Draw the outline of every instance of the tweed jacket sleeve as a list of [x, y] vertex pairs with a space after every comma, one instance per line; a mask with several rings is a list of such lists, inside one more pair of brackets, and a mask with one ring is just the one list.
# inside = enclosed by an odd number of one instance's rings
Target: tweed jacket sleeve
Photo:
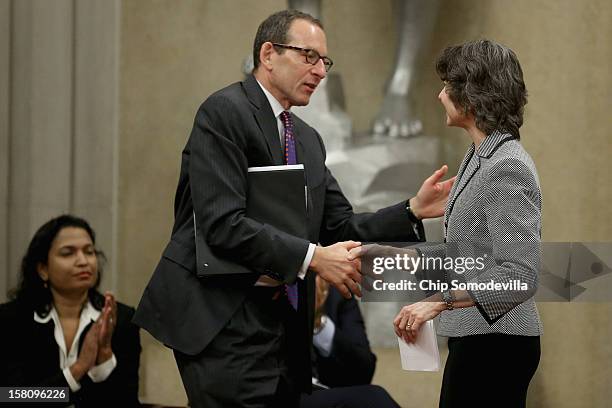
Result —
[[466, 285], [476, 307], [445, 312], [441, 318], [442, 331], [449, 335], [465, 335], [490, 332], [499, 332], [511, 334], [535, 334], [541, 331], [536, 309], [532, 299], [537, 289], [540, 264], [541, 208], [541, 193], [535, 165], [520, 143], [507, 133], [495, 132], [482, 142], [478, 149], [472, 145], [459, 169], [457, 180], [450, 195], [445, 216], [445, 237], [444, 254], [440, 253], [440, 245], [425, 245], [421, 250], [425, 256], [442, 256], [453, 259], [483, 257], [485, 267], [475, 270], [459, 270], [458, 263], [445, 271], [447, 280], [452, 286], [453, 280]]
[[515, 280], [526, 284], [526, 290], [474, 290], [470, 292], [477, 306], [487, 321], [494, 322], [510, 310], [533, 296], [537, 288], [540, 263], [540, 232], [541, 200], [539, 187], [535, 175], [524, 162], [516, 158], [504, 158], [493, 165], [490, 170], [488, 188], [483, 200], [487, 228], [491, 235], [491, 248], [495, 266], [478, 274], [478, 282], [510, 283]]

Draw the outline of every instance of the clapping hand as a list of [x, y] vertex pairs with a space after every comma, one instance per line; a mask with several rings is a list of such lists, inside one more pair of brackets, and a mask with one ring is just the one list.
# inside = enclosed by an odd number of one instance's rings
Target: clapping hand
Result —
[[113, 353], [111, 345], [112, 336], [117, 323], [117, 305], [112, 293], [106, 291], [105, 296], [105, 303], [97, 323], [99, 325], [98, 338], [98, 351], [96, 360], [98, 365], [106, 361], [111, 358]]
[[90, 328], [86, 334], [76, 362], [70, 366], [70, 370], [73, 377], [78, 382], [91, 368], [95, 366], [99, 349], [98, 344], [98, 339], [100, 328], [99, 322], [97, 320]]

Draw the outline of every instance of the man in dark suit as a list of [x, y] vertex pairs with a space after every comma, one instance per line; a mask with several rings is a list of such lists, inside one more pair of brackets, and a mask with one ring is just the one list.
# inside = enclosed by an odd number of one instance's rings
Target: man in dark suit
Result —
[[[451, 182], [438, 183], [445, 170], [439, 171], [426, 181], [415, 198], [371, 214], [355, 214], [325, 164], [325, 150], [320, 136], [315, 130], [288, 111], [292, 106], [308, 104], [310, 97], [331, 66], [324, 32], [320, 22], [309, 15], [291, 10], [273, 14], [260, 25], [254, 43], [254, 72], [243, 82], [233, 84], [211, 95], [201, 106], [196, 116], [193, 129], [182, 156], [182, 165], [175, 201], [175, 222], [171, 238], [139, 304], [134, 321], [173, 350], [192, 407], [240, 407], [297, 406], [301, 390], [309, 392], [311, 385], [310, 353], [314, 312], [314, 273], [328, 281], [346, 297], [360, 293], [358, 264], [348, 261], [348, 251], [360, 243], [346, 240], [415, 241], [422, 226], [417, 218], [442, 215]], [[247, 174], [249, 167], [289, 164], [304, 164], [308, 202], [308, 238], [297, 237], [246, 216]], [[196, 253], [202, 257], [196, 265]], [[195, 232], [203, 239], [194, 240]]]
[[371, 384], [376, 365], [376, 356], [371, 350], [360, 308], [355, 298], [344, 299], [336, 289], [320, 278], [316, 278], [315, 317], [313, 344], [313, 377], [316, 390], [310, 395], [302, 394], [300, 408], [340, 407], [345, 408], [375, 407], [380, 408], [399, 408], [399, 406], [382, 386]]

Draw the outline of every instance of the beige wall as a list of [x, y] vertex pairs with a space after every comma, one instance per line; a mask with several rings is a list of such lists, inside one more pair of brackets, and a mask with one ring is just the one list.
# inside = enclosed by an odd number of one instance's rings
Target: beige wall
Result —
[[118, 86], [119, 0], [44, 1], [36, 0], [0, 0], [0, 54], [0, 231], [0, 257], [4, 266], [0, 269], [0, 302], [6, 301], [6, 290], [14, 288], [18, 284], [19, 267], [27, 245], [35, 231], [49, 218], [68, 212], [87, 218], [97, 231], [97, 242], [105, 251], [108, 257], [107, 268], [101, 279], [104, 289], [116, 290], [116, 230], [118, 161], [116, 151], [118, 136]]
[[[612, 241], [612, 189], [607, 175], [611, 174], [612, 138], [608, 137], [612, 82], [609, 70], [612, 60], [611, 33], [612, 3], [605, 0], [579, 2], [567, 0], [465, 1], [443, 1], [432, 44], [420, 61], [418, 71], [418, 106], [427, 134], [440, 135], [444, 143], [448, 163], [455, 170], [468, 142], [460, 130], [444, 128], [442, 109], [435, 100], [441, 84], [432, 69], [436, 55], [446, 45], [485, 36], [513, 47], [521, 61], [530, 95], [522, 131], [523, 142], [538, 167], [544, 199], [544, 239], [550, 241]], [[270, 13], [285, 6], [284, 1], [168, 1], [130, 0], [122, 3], [120, 75], [119, 256], [119, 296], [128, 303], [136, 304], [171, 230], [174, 191], [178, 177], [180, 155], [199, 103], [214, 90], [241, 78], [241, 61], [250, 51], [257, 24]], [[541, 365], [530, 391], [530, 405], [540, 407], [602, 406], [612, 398], [609, 382], [612, 359], [612, 308], [609, 303], [600, 305], [576, 304], [541, 304], [540, 308], [545, 327]], [[367, 129], [382, 99], [382, 91], [392, 65], [395, 46], [394, 23], [390, 1], [332, 0], [323, 1], [323, 17], [327, 30], [330, 54], [343, 78], [348, 110], [357, 131]], [[171, 356], [148, 337], [142, 336], [146, 347], [143, 362], [143, 396], [162, 402], [185, 402]], [[403, 404], [437, 400], [437, 383], [413, 395], [409, 381], [398, 385], [404, 374], [387, 364], [389, 351], [384, 351], [376, 378], [388, 385]], [[171, 380], [163, 380], [160, 373], [168, 372]]]

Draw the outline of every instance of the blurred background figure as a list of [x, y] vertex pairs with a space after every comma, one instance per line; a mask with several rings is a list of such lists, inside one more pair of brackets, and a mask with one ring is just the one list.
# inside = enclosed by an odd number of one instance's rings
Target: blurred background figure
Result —
[[376, 357], [370, 348], [361, 311], [355, 298], [345, 299], [336, 289], [317, 277], [316, 282], [316, 302], [313, 347], [313, 394], [301, 396], [300, 408], [330, 407], [383, 407], [395, 408], [399, 406], [382, 386], [371, 384], [376, 365]]
[[417, 57], [425, 44], [429, 44], [439, 6], [439, 0], [394, 0], [393, 6], [396, 17], [397, 35], [397, 42], [393, 72], [387, 82], [385, 97], [373, 124], [373, 134], [394, 137], [405, 137], [419, 135], [423, 130], [422, 122], [416, 116], [412, 92], [414, 75], [416, 68]]
[[138, 328], [130, 322], [134, 309], [116, 301], [110, 291], [102, 295], [98, 290], [104, 254], [95, 247], [95, 233], [86, 220], [70, 215], [62, 215], [47, 222], [35, 233], [23, 258], [19, 286], [8, 296], [13, 300], [0, 306], [0, 325], [5, 330], [0, 339], [1, 366], [0, 371], [0, 386], [40, 386], [69, 387], [70, 403], [76, 407], [108, 407], [114, 405], [124, 407], [140, 406], [138, 399], [138, 370], [141, 347]]

